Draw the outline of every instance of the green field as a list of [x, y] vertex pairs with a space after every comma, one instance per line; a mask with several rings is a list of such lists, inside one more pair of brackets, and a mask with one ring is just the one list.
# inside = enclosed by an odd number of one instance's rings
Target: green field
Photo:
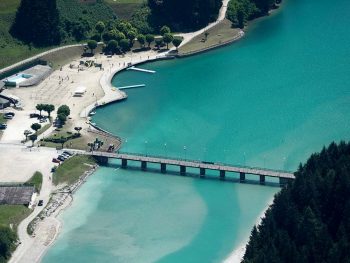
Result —
[[94, 158], [90, 156], [73, 156], [65, 161], [57, 168], [53, 176], [53, 183], [56, 185], [65, 183], [68, 184], [72, 184], [77, 181], [82, 174], [90, 169], [91, 169], [91, 165], [97, 164]]
[[35, 174], [24, 184], [33, 185], [38, 193], [39, 192], [40, 192], [42, 184], [43, 178], [43, 177], [42, 173], [41, 173], [37, 171], [37, 172], [33, 173]]
[[30, 209], [23, 205], [0, 205], [0, 225], [3, 225], [8, 226], [12, 225], [14, 230], [16, 230], [19, 223], [29, 215], [32, 211]]
[[238, 36], [240, 30], [236, 28], [232, 28], [232, 23], [226, 19], [221, 22], [207, 31], [209, 34], [206, 39], [204, 34], [199, 35], [183, 46], [179, 48], [179, 55], [193, 52], [204, 49], [210, 48], [214, 46], [222, 44], [235, 38]]

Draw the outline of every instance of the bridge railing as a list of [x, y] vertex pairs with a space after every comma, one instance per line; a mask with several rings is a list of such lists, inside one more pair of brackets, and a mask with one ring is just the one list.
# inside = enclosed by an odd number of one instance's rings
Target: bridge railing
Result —
[[295, 172], [277, 169], [271, 169], [258, 167], [242, 165], [237, 165], [219, 162], [214, 162], [197, 160], [187, 159], [183, 158], [157, 155], [153, 155], [137, 153], [119, 151], [116, 153], [119, 154], [137, 156], [152, 158], [155, 158], [173, 160], [187, 162], [191, 162], [201, 164], [217, 165], [222, 166], [236, 167], [244, 169], [253, 169], [265, 171], [271, 171], [279, 173], [291, 173], [293, 174]]

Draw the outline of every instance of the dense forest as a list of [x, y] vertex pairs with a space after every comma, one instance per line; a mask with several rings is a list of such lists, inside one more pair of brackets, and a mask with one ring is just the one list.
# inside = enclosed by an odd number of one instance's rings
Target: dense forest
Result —
[[[159, 34], [162, 27], [167, 26], [176, 32], [194, 31], [205, 26], [209, 23], [217, 19], [218, 13], [222, 5], [222, 0], [148, 0], [134, 9], [126, 9], [128, 21], [119, 19], [116, 15], [116, 8], [111, 2], [100, 0], [91, 0], [87, 1], [73, 0], [21, 0], [15, 18], [9, 31], [14, 38], [21, 41], [30, 47], [45, 47], [82, 41], [92, 38], [96, 40], [98, 39], [95, 28], [96, 23], [100, 21], [107, 25], [123, 23], [130, 23], [136, 33], [145, 35], [150, 34]], [[277, 7], [281, 0], [230, 0], [227, 12], [227, 18], [232, 21], [233, 26], [243, 28], [247, 21], [267, 14], [272, 9]], [[119, 9], [123, 6], [119, 4]]]
[[59, 27], [59, 15], [56, 3], [56, 0], [49, 0], [45, 1], [35, 0], [22, 0], [20, 5], [17, 11], [16, 18], [10, 31], [12, 35], [26, 43], [32, 43], [37, 46], [41, 45], [46, 46], [58, 44], [61, 42], [61, 39]]
[[276, 195], [273, 205], [269, 208], [260, 226], [252, 230], [250, 239], [242, 262], [281, 262], [285, 263], [292, 262], [302, 263], [307, 262], [350, 262], [350, 143], [342, 142], [338, 145], [333, 143], [319, 153], [311, 156], [304, 166], [300, 166], [296, 174], [296, 180], [287, 185], [281, 192]]
[[258, 17], [263, 16], [268, 14], [269, 10], [276, 8], [278, 4], [280, 4], [282, 0], [230, 0], [228, 7], [227, 13], [226, 15], [229, 20], [232, 21], [234, 27], [243, 28], [247, 21]]
[[16, 235], [9, 227], [0, 225], [0, 263], [5, 263], [10, 258], [11, 254], [15, 247], [15, 243], [17, 239], [17, 237]]
[[188, 31], [198, 29], [206, 25], [210, 22], [215, 21], [218, 15], [219, 10], [222, 4], [222, 0], [148, 0], [148, 6], [150, 7], [152, 16], [151, 20], [155, 27], [158, 28], [163, 25], [168, 25], [176, 31]]
[[134, 12], [129, 21], [121, 21], [115, 15], [111, 7], [101, 0], [91, 1], [83, 4], [76, 0], [21, 0], [15, 19], [10, 31], [11, 35], [27, 44], [31, 44], [37, 47], [42, 46], [50, 46], [68, 42], [85, 40], [91, 38], [95, 33], [95, 26], [98, 21], [103, 21], [106, 25], [115, 23], [126, 22], [131, 24], [136, 33], [149, 34], [160, 33], [160, 30], [165, 24], [175, 31], [187, 31], [197, 29], [204, 26], [217, 18], [218, 12], [222, 4], [222, 0], [150, 0]]

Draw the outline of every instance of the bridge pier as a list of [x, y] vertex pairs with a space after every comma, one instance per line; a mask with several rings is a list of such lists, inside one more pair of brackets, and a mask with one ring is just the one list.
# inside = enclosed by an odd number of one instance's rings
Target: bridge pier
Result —
[[260, 175], [260, 184], [263, 185], [265, 184], [265, 175]]
[[203, 178], [205, 177], [205, 172], [206, 172], [205, 168], [200, 168], [200, 177]]
[[243, 183], [245, 182], [245, 173], [241, 172], [240, 173], [240, 182]]
[[224, 170], [220, 170], [220, 180], [225, 180], [225, 171]]
[[126, 169], [127, 167], [127, 161], [128, 163], [127, 159], [122, 159], [121, 166], [121, 168]]
[[182, 175], [186, 175], [186, 166], [182, 166], [181, 164], [180, 169], [180, 174]]
[[108, 157], [102, 156], [95, 156], [96, 161], [100, 164], [103, 165], [107, 165], [108, 163]]
[[147, 169], [147, 162], [145, 161], [141, 161], [141, 169], [142, 171], [146, 171]]
[[161, 173], [166, 173], [166, 164], [165, 163], [161, 163]]

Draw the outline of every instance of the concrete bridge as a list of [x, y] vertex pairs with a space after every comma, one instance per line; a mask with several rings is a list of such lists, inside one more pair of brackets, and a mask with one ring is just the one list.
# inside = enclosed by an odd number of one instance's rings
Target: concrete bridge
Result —
[[92, 152], [74, 150], [73, 153], [95, 156], [100, 163], [107, 164], [109, 158], [117, 159], [121, 160], [121, 168], [127, 169], [128, 161], [136, 161], [140, 162], [141, 170], [146, 171], [148, 163], [160, 164], [160, 171], [165, 174], [167, 170], [167, 165], [178, 166], [181, 175], [186, 175], [186, 168], [199, 168], [199, 174], [201, 178], [205, 177], [206, 170], [214, 170], [219, 171], [219, 177], [221, 180], [225, 180], [226, 173], [230, 172], [235, 173], [239, 173], [240, 177], [240, 182], [245, 182], [246, 178], [246, 174], [251, 174], [259, 176], [260, 184], [265, 184], [265, 177], [274, 177], [278, 178], [281, 185], [285, 184], [290, 180], [296, 179], [292, 172], [269, 169], [253, 167], [225, 164], [210, 162], [191, 160], [170, 158], [159, 156], [144, 155], [135, 153], [122, 153], [120, 152], [116, 153], [92, 151]]

